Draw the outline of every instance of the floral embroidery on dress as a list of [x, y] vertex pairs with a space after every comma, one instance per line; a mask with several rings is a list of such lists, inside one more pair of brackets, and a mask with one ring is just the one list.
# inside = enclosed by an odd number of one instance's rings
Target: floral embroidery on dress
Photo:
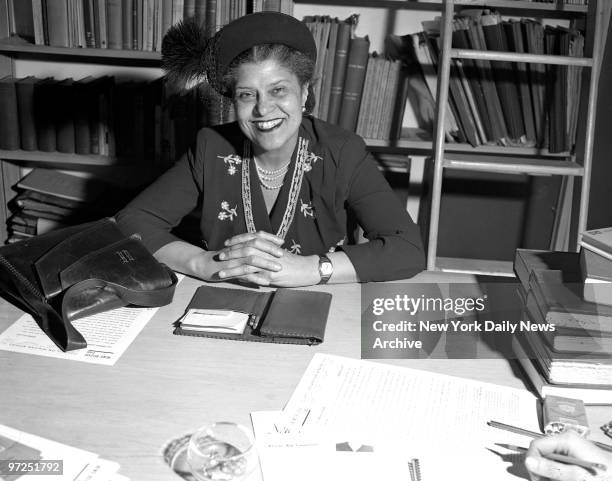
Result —
[[227, 167], [227, 171], [229, 175], [234, 175], [237, 171], [236, 166], [242, 164], [242, 158], [234, 153], [229, 155], [225, 156], [218, 155], [217, 157], [223, 159], [223, 160]]
[[301, 254], [301, 245], [295, 242], [296, 241], [292, 239], [292, 244], [288, 251], [293, 254]]
[[221, 220], [225, 220], [229, 219], [231, 222], [237, 215], [237, 206], [234, 206], [236, 207], [230, 209], [229, 204], [227, 201], [222, 201], [221, 204], [221, 210], [218, 215], [218, 219]]
[[314, 152], [307, 151], [305, 156], [303, 169], [306, 173], [312, 170], [312, 165], [323, 158], [313, 153]]
[[304, 203], [300, 198], [300, 210], [304, 216], [306, 218], [310, 217], [312, 218], [316, 217], [314, 215], [314, 209], [311, 204], [311, 202]]

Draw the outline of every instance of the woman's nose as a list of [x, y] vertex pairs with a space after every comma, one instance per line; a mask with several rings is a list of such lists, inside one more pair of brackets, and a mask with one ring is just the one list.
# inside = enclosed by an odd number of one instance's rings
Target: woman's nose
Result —
[[255, 106], [255, 114], [258, 116], [263, 117], [275, 108], [273, 107], [272, 103], [269, 98], [265, 95], [261, 95], [257, 97], [257, 102]]

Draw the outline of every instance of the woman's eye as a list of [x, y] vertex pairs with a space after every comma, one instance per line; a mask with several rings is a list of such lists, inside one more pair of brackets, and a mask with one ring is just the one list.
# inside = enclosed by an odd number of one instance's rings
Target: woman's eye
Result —
[[284, 87], [275, 87], [273, 90], [274, 95], [279, 95], [283, 93], [284, 93], [285, 89]]
[[239, 92], [238, 95], [238, 99], [243, 100], [247, 100], [251, 98], [252, 96], [253, 95], [249, 92]]

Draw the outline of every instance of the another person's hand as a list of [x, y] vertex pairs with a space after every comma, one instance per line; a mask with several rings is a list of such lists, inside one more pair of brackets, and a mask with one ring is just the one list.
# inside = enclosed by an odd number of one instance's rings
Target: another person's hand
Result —
[[[530, 474], [532, 481], [538, 481], [548, 479], [558, 481], [578, 481], [603, 480], [612, 474], [612, 458], [612, 454], [604, 451], [596, 446], [591, 442], [580, 437], [571, 431], [562, 434], [538, 438], [532, 442], [526, 454], [525, 464]], [[589, 471], [584, 468], [547, 459], [543, 456], [553, 453], [563, 454], [585, 461], [605, 464], [609, 469], [604, 472]]]

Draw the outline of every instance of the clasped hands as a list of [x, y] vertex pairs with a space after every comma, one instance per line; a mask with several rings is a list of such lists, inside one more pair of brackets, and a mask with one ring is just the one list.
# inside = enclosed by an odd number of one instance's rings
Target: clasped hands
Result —
[[291, 253], [281, 247], [285, 240], [270, 233], [259, 231], [255, 233], [240, 234], [226, 240], [224, 249], [211, 253], [207, 268], [208, 280], [228, 280], [232, 279], [264, 286], [272, 285], [282, 287], [293, 287], [317, 284], [320, 280], [317, 256], [303, 256]]

